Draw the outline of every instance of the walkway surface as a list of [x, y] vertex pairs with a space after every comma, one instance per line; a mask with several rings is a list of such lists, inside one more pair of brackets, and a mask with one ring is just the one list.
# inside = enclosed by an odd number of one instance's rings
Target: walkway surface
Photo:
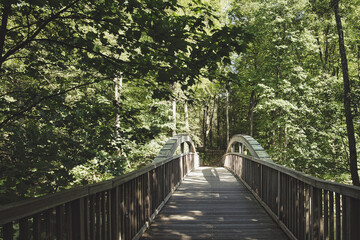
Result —
[[144, 234], [141, 239], [243, 239], [247, 240], [264, 239], [288, 239], [282, 231], [256, 200], [243, 184], [239, 181], [227, 170], [223, 168], [201, 167], [188, 175], [152, 223], [150, 228]]

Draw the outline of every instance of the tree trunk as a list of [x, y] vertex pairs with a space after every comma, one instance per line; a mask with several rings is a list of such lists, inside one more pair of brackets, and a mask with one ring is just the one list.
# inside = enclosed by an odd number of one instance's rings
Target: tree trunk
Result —
[[252, 136], [253, 136], [253, 131], [254, 115], [254, 110], [257, 104], [256, 94], [255, 90], [252, 90], [250, 99], [250, 103], [248, 115], [249, 123], [249, 135]]
[[207, 135], [209, 136], [209, 147], [212, 148], [213, 128], [213, 121], [216, 105], [216, 97], [215, 95], [213, 102], [214, 100], [213, 104], [213, 108], [212, 106], [209, 120]]
[[185, 120], [185, 127], [187, 134], [189, 131], [189, 127], [188, 112], [188, 104], [186, 100], [185, 102], [184, 108]]
[[115, 126], [115, 131], [116, 153], [117, 157], [119, 157], [123, 156], [125, 159], [128, 168], [131, 168], [131, 165], [129, 161], [125, 152], [121, 151], [121, 144], [123, 144], [122, 137], [120, 133], [120, 129], [121, 125], [119, 109], [120, 107], [120, 99], [123, 86], [123, 78], [121, 74], [120, 77], [115, 77], [114, 80], [114, 95], [116, 107]]
[[[122, 76], [118, 77], [115, 77], [114, 80], [114, 96], [116, 107], [115, 126], [115, 139], [117, 143], [119, 142], [121, 137], [120, 134], [120, 115], [119, 113], [120, 99], [122, 88]], [[119, 158], [121, 155], [121, 151], [119, 146], [117, 144], [116, 147], [116, 154]]]
[[344, 38], [341, 20], [339, 13], [339, 0], [333, 0], [333, 5], [337, 27], [339, 40], [339, 48], [341, 59], [343, 77], [344, 89], [344, 103], [347, 131], [349, 145], [350, 161], [350, 169], [352, 181], [354, 185], [358, 186], [360, 185], [357, 164], [357, 160], [356, 143], [354, 131], [353, 120], [351, 110], [351, 102], [350, 85], [350, 81], [348, 71], [348, 66], [346, 53], [344, 43]]
[[176, 131], [177, 124], [176, 119], [177, 121], [176, 116], [176, 101], [175, 96], [172, 101], [172, 112], [173, 124], [173, 128], [172, 135], [175, 136], [177, 134]]
[[226, 90], [226, 141], [228, 145], [230, 139], [229, 134], [230, 134], [229, 117], [229, 91], [227, 87]]
[[207, 117], [207, 109], [204, 109], [203, 112], [203, 148], [205, 152], [207, 145], [206, 137], [207, 138], [206, 134], [207, 128], [206, 130], [207, 124], [206, 125]]
[[[2, 10], [2, 14], [0, 30], [0, 58], [2, 58], [3, 54], [5, 41], [7, 29], [8, 22], [8, 18], [11, 10], [11, 6], [10, 1], [5, 1], [4, 6], [4, 7]], [[0, 65], [0, 69], [1, 69], [2, 63], [1, 61]]]

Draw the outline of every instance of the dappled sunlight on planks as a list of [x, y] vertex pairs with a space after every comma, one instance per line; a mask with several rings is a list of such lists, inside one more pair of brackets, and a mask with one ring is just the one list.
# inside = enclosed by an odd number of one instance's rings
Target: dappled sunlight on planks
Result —
[[254, 198], [252, 195], [230, 172], [223, 168], [201, 167], [192, 172], [187, 176], [160, 213], [156, 218], [147, 232], [143, 235], [142, 239], [247, 239], [251, 240], [270, 239], [288, 239], [285, 235]]

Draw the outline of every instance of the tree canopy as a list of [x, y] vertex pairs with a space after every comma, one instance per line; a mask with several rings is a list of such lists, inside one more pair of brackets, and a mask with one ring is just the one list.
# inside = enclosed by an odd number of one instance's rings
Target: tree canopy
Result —
[[[203, 149], [225, 149], [230, 135], [240, 133], [252, 135], [259, 141], [276, 162], [312, 175], [342, 182], [351, 182], [349, 161], [354, 162], [354, 150], [349, 150], [348, 119], [353, 121], [355, 152], [359, 153], [360, 103], [360, 26], [359, 1], [305, 0], [296, 1], [280, 0], [267, 1], [225, 0], [212, 1], [188, 0], [59, 0], [55, 1], [5, 0], [0, 2], [0, 136], [0, 202], [5, 203], [52, 192], [79, 184], [93, 183], [130, 171], [150, 162], [173, 132], [190, 134], [197, 145]], [[347, 57], [350, 93], [344, 93], [343, 76], [335, 3], [339, 5], [338, 13], [342, 23], [344, 47]], [[349, 97], [348, 106], [344, 101], [344, 95]], [[346, 107], [349, 115], [345, 117]]]

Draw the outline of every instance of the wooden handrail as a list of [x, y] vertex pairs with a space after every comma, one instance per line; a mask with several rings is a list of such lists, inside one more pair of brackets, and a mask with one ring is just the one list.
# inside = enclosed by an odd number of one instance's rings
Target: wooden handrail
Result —
[[175, 189], [180, 183], [185, 175], [192, 170], [198, 157], [196, 153], [189, 153], [166, 159], [160, 162], [153, 163], [133, 172], [100, 183], [88, 185], [67, 190], [37, 198], [11, 204], [0, 207], [0, 239], [13, 239], [16, 235], [21, 239], [116, 239], [133, 239], [141, 235]]
[[291, 239], [360, 239], [360, 187], [353, 186], [322, 180], [282, 166], [249, 156], [236, 153], [229, 153], [223, 156], [224, 166], [234, 173], [254, 195], [267, 211], [288, 235]]

